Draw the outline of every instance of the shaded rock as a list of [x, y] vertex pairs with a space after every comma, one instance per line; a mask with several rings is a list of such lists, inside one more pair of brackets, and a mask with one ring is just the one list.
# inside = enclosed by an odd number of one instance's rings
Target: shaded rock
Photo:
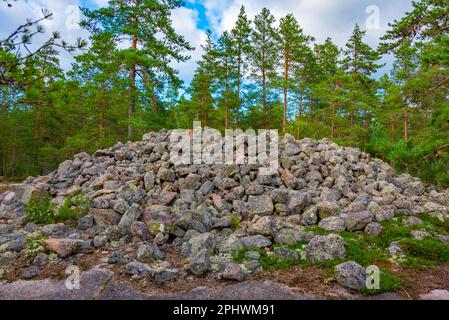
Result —
[[351, 231], [363, 230], [367, 224], [373, 221], [373, 217], [369, 211], [362, 211], [360, 212], [353, 212], [349, 213], [345, 216], [344, 217], [345, 222], [348, 230]]
[[21, 277], [25, 279], [30, 279], [35, 277], [39, 275], [40, 273], [40, 271], [38, 267], [34, 265], [29, 267], [28, 267], [22, 272]]
[[141, 214], [140, 206], [138, 204], [134, 203], [125, 213], [121, 218], [120, 223], [119, 221], [118, 227], [124, 232], [122, 233], [129, 234], [131, 231], [131, 227], [132, 223], [138, 220]]
[[155, 273], [155, 271], [147, 264], [133, 261], [133, 262], [128, 263], [125, 268], [125, 274], [127, 274], [131, 275], [135, 278], [142, 278], [153, 277]]
[[138, 238], [142, 240], [147, 240], [151, 239], [151, 236], [148, 227], [144, 222], [138, 221], [134, 221], [131, 225], [131, 235]]
[[384, 231], [384, 227], [380, 224], [376, 222], [372, 222], [368, 224], [367, 224], [364, 231], [365, 231], [365, 233], [371, 236], [377, 236], [383, 232]]
[[164, 256], [160, 250], [157, 246], [151, 243], [146, 243], [139, 245], [139, 246], [136, 253], [136, 257], [138, 261], [148, 263], [163, 259]]
[[201, 250], [191, 257], [190, 261], [187, 266], [187, 269], [192, 273], [196, 275], [200, 275], [203, 274], [209, 270], [210, 266], [210, 260], [209, 256], [208, 251], [207, 249], [203, 249]]

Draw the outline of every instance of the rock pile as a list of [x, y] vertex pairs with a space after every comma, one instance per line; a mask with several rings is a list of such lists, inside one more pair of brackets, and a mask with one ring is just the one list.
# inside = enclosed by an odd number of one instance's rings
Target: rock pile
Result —
[[[317, 225], [331, 232], [361, 231], [375, 236], [383, 231], [380, 222], [393, 218], [399, 213], [409, 216], [410, 224], [421, 213], [426, 212], [442, 220], [449, 218], [449, 190], [442, 192], [431, 186], [426, 187], [420, 180], [407, 174], [396, 175], [389, 165], [357, 149], [341, 147], [330, 141], [306, 139], [298, 141], [288, 134], [281, 139], [278, 175], [260, 177], [257, 165], [174, 165], [168, 160], [174, 144], [170, 142], [170, 131], [146, 134], [141, 142], [120, 143], [110, 148], [96, 151], [93, 155], [81, 153], [60, 164], [58, 169], [46, 176], [30, 177], [14, 190], [0, 194], [0, 266], [23, 252], [26, 246], [27, 235], [38, 232], [45, 237], [44, 245], [47, 253], [56, 253], [59, 259], [76, 259], [77, 254], [101, 248], [110, 252], [108, 263], [123, 264], [125, 273], [135, 277], [150, 277], [160, 284], [188, 274], [200, 275], [211, 271], [221, 279], [242, 280], [245, 276], [260, 269], [258, 251], [247, 251], [247, 261], [239, 264], [232, 258], [242, 247], [263, 248], [270, 254], [290, 255], [299, 253], [278, 249], [273, 253], [272, 244], [293, 244], [299, 241], [309, 241], [300, 254], [302, 258], [318, 261], [345, 258], [346, 252], [344, 240], [338, 234], [316, 235], [304, 227]], [[63, 206], [67, 198], [80, 193], [89, 200], [89, 213], [78, 219], [77, 224], [61, 223], [41, 226], [27, 220], [24, 209], [34, 196], [51, 195], [53, 208]], [[339, 281], [355, 288], [360, 288], [364, 273], [351, 263], [339, 267]], [[36, 266], [43, 268], [50, 256], [40, 252], [27, 275], [36, 274]], [[175, 252], [184, 266], [176, 266], [166, 258], [167, 252]], [[356, 280], [348, 279], [348, 275], [355, 270], [361, 275]], [[132, 250], [124, 250], [124, 245], [131, 245]]]

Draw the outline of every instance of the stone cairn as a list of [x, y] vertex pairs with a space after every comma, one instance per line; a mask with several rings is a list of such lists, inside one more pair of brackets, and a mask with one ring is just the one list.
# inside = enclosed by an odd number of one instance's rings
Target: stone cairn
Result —
[[[160, 284], [189, 274], [200, 275], [211, 272], [220, 279], [243, 280], [245, 276], [261, 269], [257, 251], [249, 251], [246, 255], [254, 258], [238, 264], [232, 258], [242, 247], [255, 247], [264, 249], [270, 254], [289, 255], [293, 252], [272, 249], [272, 244], [288, 245], [301, 241], [308, 241], [299, 257], [316, 261], [345, 258], [345, 240], [336, 233], [346, 230], [354, 232], [359, 231], [374, 235], [383, 231], [380, 222], [394, 218], [399, 212], [412, 220], [424, 211], [442, 220], [449, 218], [449, 190], [438, 192], [434, 186], [426, 186], [418, 179], [406, 174], [396, 175], [391, 166], [355, 148], [341, 147], [326, 139], [318, 141], [306, 138], [298, 141], [288, 134], [279, 143], [279, 169], [277, 174], [270, 176], [259, 175], [258, 165], [175, 165], [170, 162], [170, 152], [175, 145], [170, 140], [171, 131], [163, 130], [157, 133], [146, 134], [140, 142], [119, 143], [110, 148], [96, 151], [93, 155], [81, 153], [60, 164], [57, 170], [45, 176], [30, 177], [14, 190], [0, 194], [0, 267], [8, 261], [12, 261], [26, 250], [27, 235], [38, 232], [44, 236], [45, 252], [39, 253], [23, 276], [30, 279], [39, 273], [51, 257], [58, 259], [59, 263], [76, 263], [77, 257], [88, 252], [109, 251], [108, 264], [123, 264], [123, 272], [137, 278], [151, 278]], [[33, 196], [50, 196], [54, 210], [65, 203], [66, 198], [75, 194], [81, 194], [89, 199], [89, 212], [75, 223], [60, 223], [41, 226], [27, 220], [24, 208]], [[349, 287], [360, 288], [365, 271], [351, 261], [337, 267], [337, 280]], [[307, 226], [317, 226], [332, 232], [325, 236], [315, 235]], [[174, 252], [179, 259], [177, 266], [167, 258], [167, 252]], [[449, 241], [443, 235], [441, 241]]]

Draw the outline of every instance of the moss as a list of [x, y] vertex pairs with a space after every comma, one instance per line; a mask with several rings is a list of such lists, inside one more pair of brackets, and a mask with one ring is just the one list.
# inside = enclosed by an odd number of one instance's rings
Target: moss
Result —
[[447, 219], [443, 222], [441, 221], [437, 218], [427, 213], [423, 213], [419, 217], [425, 224], [423, 225], [429, 229], [434, 230], [438, 233], [444, 235], [449, 235], [449, 219]]
[[331, 233], [333, 233], [322, 228], [317, 226], [312, 226], [314, 227], [304, 227], [304, 230], [307, 232], [312, 232], [316, 235], [327, 235]]
[[236, 214], [231, 214], [230, 216], [231, 228], [234, 230], [236, 230], [240, 228], [240, 220]]
[[356, 262], [363, 266], [367, 267], [367, 266], [381, 262], [385, 262], [389, 259], [385, 249], [379, 246], [373, 241], [373, 237], [367, 236], [364, 234], [356, 234], [349, 232], [343, 232], [339, 235], [341, 235], [345, 241], [347, 245], [347, 256], [346, 260], [351, 260]]
[[364, 294], [369, 295], [373, 295], [385, 292], [393, 292], [399, 290], [402, 286], [404, 282], [404, 281], [403, 277], [399, 276], [393, 274], [387, 270], [381, 270], [380, 273], [379, 289], [370, 289], [364, 288], [364, 289], [360, 291]]
[[240, 249], [234, 257], [235, 261], [240, 263], [246, 261], [245, 254], [249, 251], [257, 251], [260, 255], [259, 261], [261, 266], [264, 270], [275, 269], [287, 269], [295, 265], [299, 265], [301, 260], [291, 259], [286, 260], [281, 258], [277, 255], [269, 254], [262, 249], [255, 247], [245, 247]]
[[432, 266], [438, 263], [445, 262], [449, 262], [449, 247], [444, 244], [440, 241], [436, 239], [431, 238], [427, 238], [422, 240], [410, 239], [404, 239], [400, 241], [400, 245], [406, 257], [404, 264], [405, 265], [413, 268], [420, 269], [427, 267]]

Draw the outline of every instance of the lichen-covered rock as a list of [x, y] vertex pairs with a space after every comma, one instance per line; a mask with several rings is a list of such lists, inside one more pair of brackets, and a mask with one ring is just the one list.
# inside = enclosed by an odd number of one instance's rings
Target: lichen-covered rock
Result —
[[249, 196], [247, 205], [249, 213], [254, 216], [254, 215], [265, 216], [270, 215], [273, 213], [274, 207], [272, 199], [267, 195], [263, 195], [259, 196]]
[[133, 262], [128, 263], [125, 268], [125, 273], [131, 275], [135, 278], [142, 278], [153, 277], [155, 273], [155, 270], [153, 269], [147, 264], [133, 261]]
[[347, 262], [340, 264], [335, 267], [335, 280], [341, 285], [345, 287], [357, 290], [362, 290], [366, 285], [366, 274], [365, 270], [362, 266], [357, 263], [353, 261], [347, 261]]
[[342, 218], [335, 216], [331, 216], [321, 220], [318, 225], [320, 227], [328, 231], [333, 231], [340, 232], [345, 230], [346, 226], [345, 222]]
[[343, 259], [346, 255], [346, 250], [345, 243], [342, 237], [338, 235], [334, 234], [323, 236], [316, 236], [309, 242], [305, 248], [305, 255], [307, 259], [318, 262], [329, 261], [327, 260]]
[[344, 216], [345, 223], [348, 230], [351, 231], [363, 230], [367, 224], [368, 224], [373, 221], [373, 217], [369, 211], [363, 211], [359, 212], [351, 212]]
[[187, 269], [192, 273], [196, 275], [200, 275], [206, 273], [210, 268], [210, 259], [209, 254], [207, 249], [202, 249], [190, 258], [189, 265], [188, 263]]
[[244, 270], [238, 264], [231, 262], [229, 262], [225, 264], [224, 269], [221, 274], [222, 279], [239, 281], [243, 281], [245, 276]]
[[293, 228], [284, 228], [280, 230], [275, 234], [274, 242], [278, 244], [289, 245], [295, 244], [296, 242], [300, 241], [304, 241], [312, 239], [314, 235], [314, 233], [310, 231], [309, 232], [305, 231], [301, 228], [291, 229]]
[[243, 246], [248, 247], [253, 247], [262, 248], [271, 246], [272, 243], [271, 240], [264, 236], [260, 235], [256, 235], [254, 236], [249, 236], [241, 238], [241, 242]]

